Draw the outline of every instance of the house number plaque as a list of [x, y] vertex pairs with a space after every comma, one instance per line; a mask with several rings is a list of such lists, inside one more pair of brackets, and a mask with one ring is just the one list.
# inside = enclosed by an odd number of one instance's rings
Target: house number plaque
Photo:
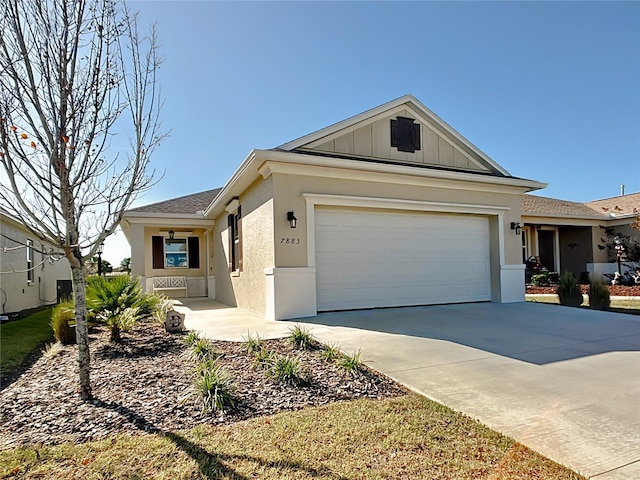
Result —
[[280, 242], [281, 244], [292, 245], [298, 245], [301, 243], [300, 238], [296, 237], [290, 238], [292, 237], [282, 237]]

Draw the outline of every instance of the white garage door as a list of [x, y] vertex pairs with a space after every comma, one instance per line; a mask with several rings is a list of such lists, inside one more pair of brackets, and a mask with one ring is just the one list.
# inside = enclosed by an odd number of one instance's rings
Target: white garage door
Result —
[[391, 211], [326, 209], [318, 208], [315, 213], [316, 241], [317, 311], [480, 301], [490, 300], [489, 218], [479, 216], [412, 213], [399, 213]]

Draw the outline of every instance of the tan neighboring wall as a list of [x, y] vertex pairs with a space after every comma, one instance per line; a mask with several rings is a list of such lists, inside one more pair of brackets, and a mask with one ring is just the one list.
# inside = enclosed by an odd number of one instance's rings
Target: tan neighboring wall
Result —
[[[51, 248], [55, 252], [62, 251], [54, 245], [49, 244], [40, 240], [18, 223], [4, 216], [0, 217], [0, 249], [7, 247], [8, 251], [0, 251], [0, 313], [11, 313], [55, 303], [57, 299], [57, 280], [71, 280], [71, 272], [67, 258], [62, 257], [57, 260], [49, 261], [50, 256], [41, 254]], [[27, 249], [20, 246], [27, 244], [27, 240], [33, 241], [33, 276], [33, 281], [29, 282], [26, 271], [27, 266]]]
[[228, 212], [224, 211], [215, 220], [213, 251], [216, 292], [216, 299], [226, 304], [242, 308], [264, 316], [266, 308], [265, 299], [265, 269], [274, 267], [273, 189], [272, 178], [264, 179], [259, 178], [239, 196], [239, 203], [241, 207], [243, 268], [241, 272], [229, 273], [228, 269], [229, 259], [228, 223], [227, 218]]

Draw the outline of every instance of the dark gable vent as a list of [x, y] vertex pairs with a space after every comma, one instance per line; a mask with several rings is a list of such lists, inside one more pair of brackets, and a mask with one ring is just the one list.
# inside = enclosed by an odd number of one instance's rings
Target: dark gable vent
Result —
[[391, 146], [396, 147], [398, 151], [414, 153], [417, 150], [421, 150], [420, 139], [420, 124], [416, 123], [414, 119], [399, 116], [391, 120]]

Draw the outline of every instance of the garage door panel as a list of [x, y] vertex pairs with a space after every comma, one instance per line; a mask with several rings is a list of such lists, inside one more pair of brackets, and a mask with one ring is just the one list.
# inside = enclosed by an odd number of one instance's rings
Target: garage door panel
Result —
[[370, 211], [317, 209], [316, 214], [316, 261], [318, 310], [345, 309], [490, 300], [489, 238], [488, 218], [472, 216], [382, 212]]

